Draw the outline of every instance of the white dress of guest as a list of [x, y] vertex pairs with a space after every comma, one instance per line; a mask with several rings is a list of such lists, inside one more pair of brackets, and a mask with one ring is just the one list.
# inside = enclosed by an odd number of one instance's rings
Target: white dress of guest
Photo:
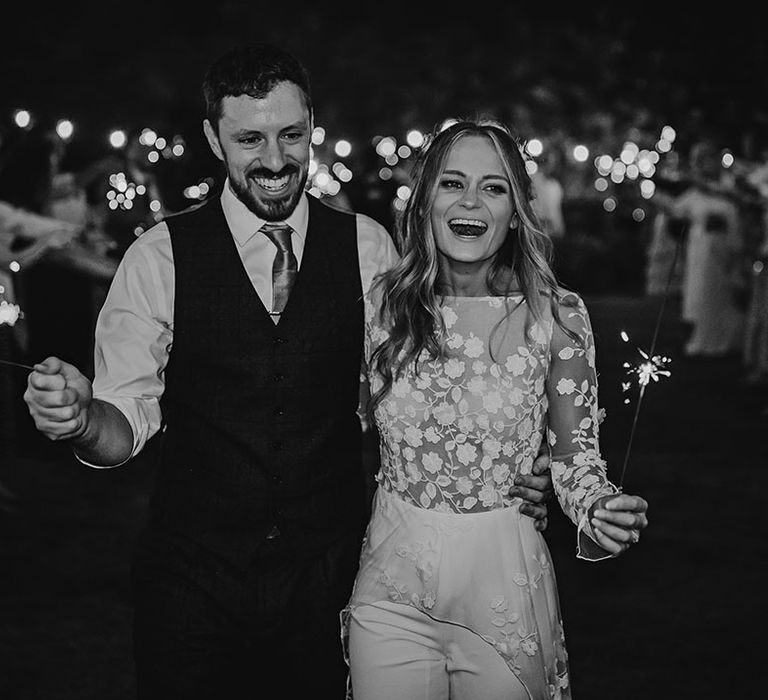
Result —
[[737, 207], [725, 194], [695, 185], [682, 193], [675, 202], [675, 213], [689, 220], [682, 297], [682, 318], [694, 325], [684, 352], [690, 356], [721, 356], [739, 347], [743, 328], [743, 312], [737, 307], [734, 297], [734, 278], [741, 248], [741, 240]]
[[562, 239], [565, 234], [565, 221], [562, 207], [564, 196], [564, 188], [556, 178], [539, 169], [531, 175], [531, 179], [535, 195], [532, 204], [544, 231], [553, 239]]
[[652, 234], [647, 253], [646, 282], [645, 288], [646, 294], [650, 296], [677, 295], [681, 294], [684, 265], [679, 242], [670, 231], [670, 217], [668, 212], [661, 210], [654, 215], [652, 226]]
[[749, 176], [749, 182], [758, 190], [763, 202], [763, 238], [752, 265], [752, 274], [750, 300], [746, 315], [743, 360], [750, 373], [747, 380], [756, 383], [764, 383], [768, 381], [768, 162], [753, 170]]

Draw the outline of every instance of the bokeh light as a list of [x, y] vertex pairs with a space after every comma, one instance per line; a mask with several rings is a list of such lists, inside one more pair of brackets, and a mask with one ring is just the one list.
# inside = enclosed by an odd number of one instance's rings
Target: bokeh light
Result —
[[589, 157], [589, 149], [584, 145], [581, 144], [574, 147], [573, 152], [573, 158], [578, 162], [586, 162]]
[[418, 148], [422, 146], [425, 140], [424, 134], [420, 131], [416, 129], [413, 129], [407, 132], [406, 139], [406, 143], [413, 148]]
[[320, 126], [316, 126], [313, 130], [311, 137], [311, 142], [315, 145], [321, 145], [325, 140], [326, 132], [324, 128]]
[[14, 112], [13, 116], [13, 120], [17, 127], [22, 128], [29, 128], [32, 124], [32, 118], [31, 113], [27, 110], [23, 109], [19, 109]]
[[124, 148], [127, 143], [127, 135], [125, 131], [120, 129], [116, 129], [111, 132], [108, 137], [109, 142], [112, 147], [118, 149]]
[[334, 149], [335, 153], [340, 157], [345, 157], [349, 156], [352, 150], [352, 145], [348, 140], [342, 139], [336, 142]]
[[542, 154], [544, 149], [543, 144], [541, 140], [537, 138], [533, 138], [526, 143], [525, 149], [529, 155], [535, 158]]
[[57, 123], [55, 128], [58, 135], [61, 139], [66, 141], [72, 138], [74, 131], [74, 124], [70, 120], [66, 119], [60, 119]]

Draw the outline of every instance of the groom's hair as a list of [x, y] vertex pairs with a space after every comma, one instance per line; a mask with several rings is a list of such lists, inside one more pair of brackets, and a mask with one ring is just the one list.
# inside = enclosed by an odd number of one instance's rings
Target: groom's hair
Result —
[[222, 111], [222, 102], [225, 97], [245, 95], [258, 99], [264, 99], [280, 82], [289, 82], [295, 84], [301, 91], [311, 119], [312, 115], [312, 104], [309, 75], [307, 70], [300, 60], [290, 53], [271, 44], [260, 43], [232, 48], [214, 61], [207, 70], [203, 82], [203, 93], [206, 105], [206, 115], [214, 129], [218, 129], [218, 124]]

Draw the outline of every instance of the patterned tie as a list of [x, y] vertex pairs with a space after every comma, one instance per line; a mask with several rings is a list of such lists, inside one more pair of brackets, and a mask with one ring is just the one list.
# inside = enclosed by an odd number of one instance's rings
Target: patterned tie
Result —
[[283, 312], [296, 277], [298, 268], [297, 260], [292, 250], [291, 239], [292, 228], [286, 224], [269, 222], [261, 227], [260, 231], [270, 238], [277, 248], [277, 253], [273, 265], [272, 273], [273, 291], [272, 316], [279, 316]]

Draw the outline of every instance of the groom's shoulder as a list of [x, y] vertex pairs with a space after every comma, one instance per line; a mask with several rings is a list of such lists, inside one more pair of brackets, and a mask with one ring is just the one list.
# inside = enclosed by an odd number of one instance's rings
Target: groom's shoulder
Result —
[[189, 218], [194, 218], [194, 215], [210, 210], [211, 207], [215, 201], [213, 198], [209, 198], [209, 199], [189, 205], [189, 206], [182, 209], [168, 214], [162, 219], [167, 222], [175, 223], [180, 220], [185, 220]]

